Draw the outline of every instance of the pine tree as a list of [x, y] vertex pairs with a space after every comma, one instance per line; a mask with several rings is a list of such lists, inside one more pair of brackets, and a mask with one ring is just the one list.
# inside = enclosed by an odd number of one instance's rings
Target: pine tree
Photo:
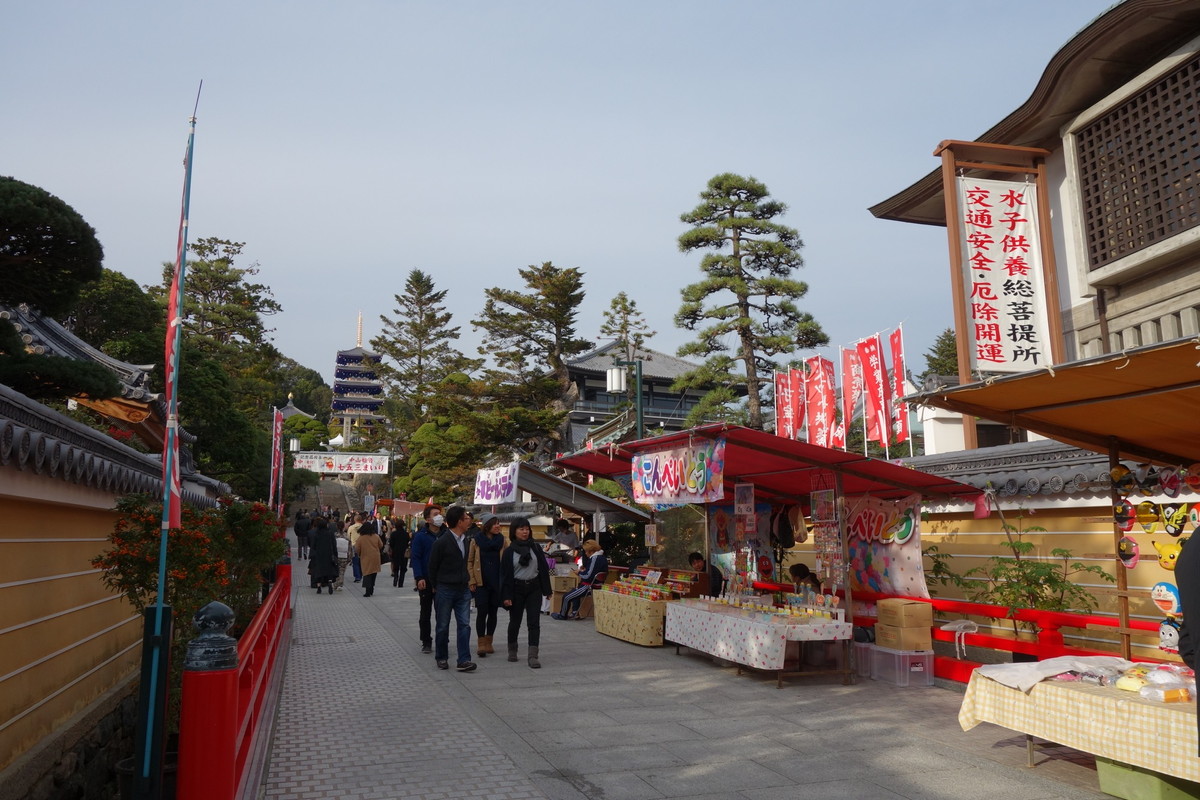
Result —
[[[694, 413], [713, 415], [732, 401], [740, 385], [747, 391], [746, 425], [761, 430], [763, 426], [762, 394], [778, 364], [772, 357], [827, 344], [829, 339], [809, 312], [801, 312], [794, 302], [806, 296], [808, 285], [789, 277], [804, 264], [799, 252], [803, 245], [796, 230], [773, 221], [787, 210], [784, 203], [770, 199], [767, 187], [756, 179], [727, 173], [713, 177], [700, 195], [701, 203], [690, 212], [681, 215], [681, 220], [693, 227], [679, 237], [680, 251], [709, 250], [699, 265], [707, 277], [682, 289], [683, 302], [675, 317], [676, 326], [698, 332], [699, 339], [679, 348], [679, 356], [700, 356], [707, 359], [702, 367], [676, 379], [672, 391], [706, 387], [710, 392]], [[732, 353], [727, 340], [735, 339]]]
[[947, 328], [938, 336], [930, 350], [925, 353], [926, 369], [920, 376], [922, 380], [932, 376], [952, 376], [957, 379], [958, 373], [957, 339], [952, 329]]
[[[649, 330], [642, 313], [638, 310], [636, 301], [630, 299], [622, 290], [611, 302], [610, 307], [604, 314], [604, 321], [600, 328], [601, 335], [613, 339], [617, 342], [617, 347], [614, 351], [614, 360], [630, 361], [645, 348], [647, 340], [655, 336], [657, 332]], [[626, 400], [632, 404], [636, 399], [635, 394], [638, 389], [631, 371], [633, 367], [626, 367], [627, 374], [626, 389]], [[643, 353], [641, 357], [645, 360], [650, 360], [650, 355]]]

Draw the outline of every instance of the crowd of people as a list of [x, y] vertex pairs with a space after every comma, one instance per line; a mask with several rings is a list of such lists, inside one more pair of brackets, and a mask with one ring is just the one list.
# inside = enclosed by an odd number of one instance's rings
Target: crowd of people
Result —
[[[498, 626], [504, 632], [508, 662], [519, 662], [521, 628], [525, 628], [526, 658], [529, 668], [540, 669], [541, 615], [549, 613], [552, 594], [550, 576], [557, 559], [582, 555], [578, 588], [564, 596], [563, 609], [552, 616], [556, 619], [578, 619], [581, 601], [604, 581], [609, 566], [606, 555], [590, 530], [582, 542], [569, 521], [558, 520], [544, 549], [535, 542], [528, 518], [511, 519], [505, 532], [500, 518], [490, 514], [477, 521], [466, 507], [430, 504], [424, 508], [421, 524], [410, 532], [402, 519], [395, 520], [367, 511], [342, 515], [331, 509], [298, 512], [293, 523], [299, 560], [307, 560], [310, 585], [318, 594], [342, 592], [348, 571], [366, 599], [374, 595], [378, 574], [390, 565], [393, 588], [403, 588], [411, 566], [414, 590], [419, 595], [417, 629], [423, 653], [432, 654], [439, 669], [450, 669], [450, 630], [453, 622], [455, 634], [455, 667], [462, 673], [478, 669], [472, 658], [472, 604], [475, 612], [475, 657], [484, 658], [496, 652], [493, 643]], [[500, 626], [500, 609], [508, 611], [507, 626]]]

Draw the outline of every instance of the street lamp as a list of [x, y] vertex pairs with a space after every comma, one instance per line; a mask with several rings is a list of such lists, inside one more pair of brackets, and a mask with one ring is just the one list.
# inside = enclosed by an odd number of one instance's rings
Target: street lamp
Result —
[[635, 366], [636, 405], [636, 439], [640, 440], [643, 436], [643, 409], [642, 386], [642, 360], [637, 358], [632, 360], [616, 360], [612, 362], [617, 366], [606, 371], [607, 379], [607, 391], [611, 393], [617, 393], [626, 391], [626, 371], [620, 367]]

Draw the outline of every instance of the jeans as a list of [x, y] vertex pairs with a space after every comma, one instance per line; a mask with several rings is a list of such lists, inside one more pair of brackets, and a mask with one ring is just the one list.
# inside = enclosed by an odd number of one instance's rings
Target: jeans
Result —
[[357, 554], [352, 559], [352, 566], [355, 582], [360, 582], [364, 574], [362, 574], [360, 558]]
[[448, 660], [449, 630], [452, 612], [456, 622], [456, 633], [457, 663], [461, 664], [470, 661], [470, 611], [471, 593], [466, 585], [458, 586], [441, 584], [433, 596], [436, 613], [435, 646], [435, 659], [439, 661]]

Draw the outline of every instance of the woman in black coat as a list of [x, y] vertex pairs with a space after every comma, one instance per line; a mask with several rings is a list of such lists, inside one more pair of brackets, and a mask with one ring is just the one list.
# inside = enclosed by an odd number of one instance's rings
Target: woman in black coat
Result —
[[333, 594], [333, 583], [338, 573], [338, 556], [334, 531], [330, 527], [327, 519], [320, 517], [316, 521], [311, 535], [310, 560], [308, 569], [312, 583], [316, 585], [318, 595], [323, 587], [328, 589], [329, 594]]
[[388, 545], [390, 550], [393, 585], [397, 587], [403, 587], [408, 568], [408, 561], [407, 552], [410, 545], [410, 536], [404, 520], [397, 520], [390, 536]]
[[539, 656], [540, 634], [540, 611], [543, 597], [549, 598], [552, 593], [547, 562], [541, 550], [532, 540], [532, 531], [528, 519], [518, 518], [510, 524], [510, 546], [502, 553], [500, 566], [502, 605], [509, 610], [510, 617], [507, 631], [508, 661], [518, 661], [518, 636], [523, 615], [527, 619], [528, 651], [528, 663], [531, 668], [540, 668]]

